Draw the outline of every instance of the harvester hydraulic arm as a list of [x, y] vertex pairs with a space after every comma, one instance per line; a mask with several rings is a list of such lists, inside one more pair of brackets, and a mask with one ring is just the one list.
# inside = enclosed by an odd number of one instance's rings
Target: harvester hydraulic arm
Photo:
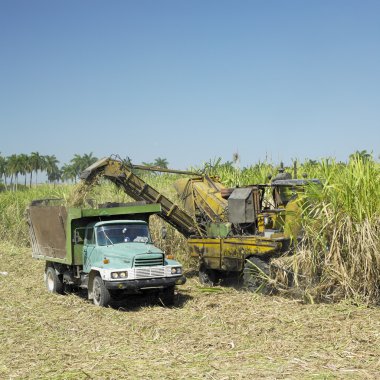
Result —
[[90, 184], [95, 178], [104, 177], [112, 182], [135, 200], [138, 201], [144, 201], [148, 203], [160, 203], [163, 211], [158, 215], [175, 228], [187, 238], [191, 236], [203, 236], [202, 232], [196, 224], [193, 218], [162, 194], [160, 193], [135, 174], [133, 172], [134, 167], [125, 162], [110, 158], [103, 158], [92, 165], [82, 172], [81, 179]]

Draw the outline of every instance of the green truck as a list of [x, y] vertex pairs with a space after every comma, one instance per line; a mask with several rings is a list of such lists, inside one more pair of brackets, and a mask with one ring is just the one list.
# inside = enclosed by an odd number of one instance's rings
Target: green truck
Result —
[[88, 297], [96, 306], [107, 306], [113, 298], [120, 298], [130, 294], [151, 293], [167, 305], [174, 303], [174, 286], [184, 284], [186, 280], [179, 262], [166, 258], [164, 252], [153, 244], [149, 230], [149, 216], [161, 212], [161, 204], [126, 204], [96, 208], [67, 208], [59, 204], [54, 200], [38, 200], [31, 203], [26, 212], [30, 235], [33, 258], [46, 260], [45, 275], [45, 284], [49, 292], [61, 294], [73, 287], [87, 289]]

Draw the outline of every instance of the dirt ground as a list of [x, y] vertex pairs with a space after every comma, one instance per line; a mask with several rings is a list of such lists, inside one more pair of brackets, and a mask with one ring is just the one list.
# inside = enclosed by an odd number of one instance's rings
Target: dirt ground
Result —
[[231, 288], [216, 288], [212, 291], [199, 285], [197, 278], [190, 278], [186, 284], [178, 288], [175, 307], [167, 308], [149, 303], [147, 299], [132, 299], [117, 304], [112, 308], [97, 308], [78, 294], [60, 296], [48, 294], [43, 285], [43, 262], [33, 260], [29, 250], [2, 244], [0, 248], [0, 337], [1, 341], [0, 362], [0, 379], [227, 379], [291, 379], [380, 378], [380, 308], [369, 308], [342, 303], [335, 305], [307, 305], [280, 297], [252, 294]]

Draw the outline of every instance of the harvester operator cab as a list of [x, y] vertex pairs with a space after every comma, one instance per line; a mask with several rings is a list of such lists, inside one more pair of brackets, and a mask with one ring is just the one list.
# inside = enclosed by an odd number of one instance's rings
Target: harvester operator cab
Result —
[[276, 175], [273, 179], [271, 184], [273, 188], [272, 194], [274, 202], [275, 208], [282, 208], [286, 206], [288, 202], [296, 196], [295, 188], [292, 183], [292, 177], [290, 173], [287, 173], [280, 169], [280, 173]]
[[273, 192], [273, 198], [275, 203], [275, 207], [278, 208], [286, 207], [286, 206], [289, 202], [290, 201], [296, 197], [297, 193], [296, 189], [292, 186], [281, 185], [275, 184], [271, 184], [274, 185]]

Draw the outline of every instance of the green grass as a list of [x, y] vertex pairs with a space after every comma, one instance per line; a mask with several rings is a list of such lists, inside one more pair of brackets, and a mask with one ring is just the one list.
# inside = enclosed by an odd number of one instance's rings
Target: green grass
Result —
[[0, 239], [3, 241], [8, 241], [20, 246], [27, 246], [29, 243], [29, 239], [25, 216], [24, 216], [26, 208], [32, 200], [50, 197], [51, 198], [61, 198], [66, 199], [72, 191], [72, 186], [66, 185], [62, 185], [53, 187], [52, 185], [41, 185], [30, 189], [19, 190], [15, 192], [11, 191], [6, 191], [0, 192]]

